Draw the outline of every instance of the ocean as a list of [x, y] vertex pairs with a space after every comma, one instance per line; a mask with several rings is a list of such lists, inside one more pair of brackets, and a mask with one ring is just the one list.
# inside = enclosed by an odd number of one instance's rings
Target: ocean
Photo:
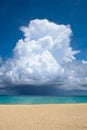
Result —
[[70, 103], [68, 104], [73, 103], [87, 103], [87, 96], [74, 96], [70, 97], [68, 96], [64, 97], [52, 96], [0, 96], [0, 104], [66, 104]]

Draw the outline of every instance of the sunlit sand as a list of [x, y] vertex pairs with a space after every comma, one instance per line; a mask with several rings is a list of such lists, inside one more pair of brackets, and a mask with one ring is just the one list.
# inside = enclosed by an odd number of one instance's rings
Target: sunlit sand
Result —
[[0, 105], [0, 130], [87, 130], [87, 104], [56, 104], [54, 105]]

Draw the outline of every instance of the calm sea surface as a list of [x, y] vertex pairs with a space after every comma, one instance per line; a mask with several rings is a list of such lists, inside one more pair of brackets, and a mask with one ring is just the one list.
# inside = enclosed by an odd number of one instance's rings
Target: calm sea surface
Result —
[[76, 96], [72, 97], [61, 97], [47, 96], [0, 96], [0, 104], [60, 104], [65, 103], [63, 104], [72, 103], [87, 103], [87, 96], [82, 96], [74, 97]]

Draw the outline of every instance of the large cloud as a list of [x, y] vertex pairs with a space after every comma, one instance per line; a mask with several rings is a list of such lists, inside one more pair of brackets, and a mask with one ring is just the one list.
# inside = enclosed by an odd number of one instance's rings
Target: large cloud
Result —
[[73, 51], [72, 47], [70, 47], [70, 38], [72, 34], [72, 33], [71, 29], [69, 25], [58, 25], [45, 19], [41, 20], [37, 19], [31, 21], [30, 22], [28, 26], [29, 27], [21, 27], [22, 32], [23, 30], [24, 35], [24, 39], [20, 39], [16, 44], [16, 46], [13, 50], [13, 57], [9, 59], [1, 65], [0, 70], [0, 78], [1, 86], [9, 83], [12, 84], [27, 84], [39, 82], [56, 81], [61, 81], [65, 84], [61, 86], [63, 87], [61, 88], [68, 89], [74, 89], [77, 85], [77, 90], [85, 87], [81, 87], [84, 79], [84, 83], [87, 84], [87, 65], [85, 61], [81, 62], [74, 61], [75, 59], [74, 55], [80, 51]]

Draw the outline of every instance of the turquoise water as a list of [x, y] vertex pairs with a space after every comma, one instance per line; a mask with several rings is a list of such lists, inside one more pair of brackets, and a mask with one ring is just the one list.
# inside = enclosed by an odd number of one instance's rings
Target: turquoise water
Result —
[[72, 103], [87, 103], [87, 96], [83, 96], [73, 97], [61, 97], [47, 96], [0, 96], [0, 104], [60, 104], [65, 103], [63, 104]]

